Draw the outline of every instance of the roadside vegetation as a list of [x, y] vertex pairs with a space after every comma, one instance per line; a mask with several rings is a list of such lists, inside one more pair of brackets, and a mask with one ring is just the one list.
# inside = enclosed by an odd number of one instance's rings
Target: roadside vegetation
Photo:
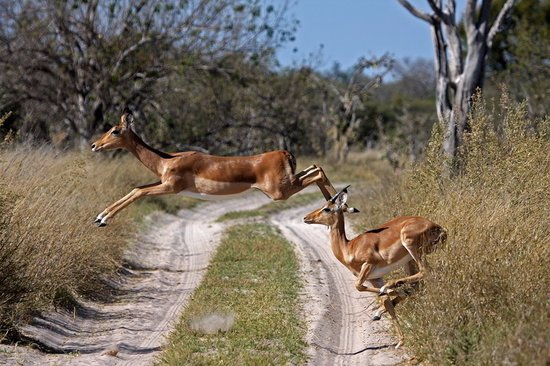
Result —
[[365, 220], [358, 225], [362, 228], [373, 227], [396, 215], [422, 215], [447, 228], [449, 239], [445, 247], [428, 257], [433, 272], [423, 283], [420, 291], [398, 308], [406, 335], [406, 343], [419, 358], [433, 364], [477, 365], [482, 364], [549, 364], [548, 345], [550, 341], [548, 307], [545, 292], [550, 285], [550, 228], [548, 224], [550, 195], [550, 119], [533, 120], [526, 117], [526, 105], [511, 102], [505, 94], [500, 104], [487, 106], [477, 101], [471, 120], [471, 130], [467, 135], [455, 165], [455, 173], [446, 174], [443, 167], [449, 163], [441, 153], [441, 130], [435, 126], [425, 161], [377, 193], [364, 194], [361, 201]]
[[286, 241], [270, 225], [254, 223], [233, 226], [227, 230], [200, 286], [196, 289], [175, 330], [169, 338], [169, 345], [159, 358], [158, 365], [234, 365], [301, 364], [305, 362], [305, 326], [298, 316], [298, 296], [301, 286], [298, 273], [298, 263], [290, 243]]
[[75, 294], [93, 297], [101, 291], [104, 276], [112, 275], [119, 267], [123, 250], [136, 231], [140, 218], [156, 209], [175, 210], [190, 201], [174, 196], [168, 198], [146, 199], [140, 204], [132, 205], [111, 221], [107, 228], [97, 228], [93, 223], [94, 217], [109, 204], [123, 196], [134, 186], [152, 181], [153, 177], [131, 157], [109, 158], [82, 153], [58, 152], [49, 147], [32, 145], [0, 146], [0, 285], [0, 328], [4, 333], [23, 320], [33, 311], [42, 310]]

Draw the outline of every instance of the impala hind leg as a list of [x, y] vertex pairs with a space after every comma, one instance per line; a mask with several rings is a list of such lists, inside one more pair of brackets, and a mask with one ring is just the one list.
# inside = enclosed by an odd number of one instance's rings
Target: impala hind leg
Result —
[[[314, 183], [318, 186], [324, 197], [328, 201], [336, 194], [336, 190], [327, 177], [322, 168], [313, 165], [302, 171], [296, 174], [291, 182], [291, 186], [287, 188], [283, 194], [283, 198], [279, 199], [286, 199]], [[343, 210], [350, 213], [359, 212], [357, 209], [348, 207], [344, 204]]]
[[[375, 312], [372, 318], [373, 322], [381, 319], [382, 314], [387, 313], [389, 314], [395, 327], [398, 337], [398, 342], [395, 348], [399, 348], [403, 343], [404, 338], [399, 322], [395, 310], [395, 306], [404, 298], [398, 295], [393, 299], [391, 299], [390, 295], [384, 295], [377, 297], [380, 306]], [[372, 285], [374, 290], [380, 290], [379, 287], [384, 285], [383, 279], [379, 278], [377, 279], [372, 279], [368, 280]], [[359, 277], [357, 281], [360, 281]], [[360, 274], [364, 271], [362, 270]]]
[[322, 168], [316, 166], [316, 165], [312, 165], [296, 174], [293, 183], [292, 181], [291, 193], [289, 197], [294, 194], [298, 192], [308, 186], [314, 183], [318, 186], [326, 200], [329, 200], [336, 192], [335, 188], [332, 185], [326, 176]]
[[[377, 308], [372, 316], [372, 321], [376, 321], [380, 320], [383, 314], [387, 312], [387, 311], [384, 305], [383, 298], [379, 296], [376, 299], [378, 303], [378, 308]], [[373, 279], [369, 280], [369, 281], [374, 288], [379, 288], [383, 287], [384, 283], [383, 279], [381, 278], [377, 278], [379, 279]], [[394, 306], [397, 304], [392, 302]]]
[[[402, 237], [402, 243], [409, 253], [414, 261], [414, 272], [409, 273], [409, 275], [405, 277], [390, 281], [380, 289], [380, 294], [387, 294], [395, 288], [402, 285], [407, 284], [415, 284], [419, 282], [425, 275], [427, 273], [429, 268], [424, 255], [421, 255], [418, 244], [412, 238]], [[418, 267], [416, 270], [416, 266]]]
[[[373, 313], [372, 320], [375, 321], [380, 320], [382, 315], [387, 312], [386, 308], [384, 306], [382, 301], [382, 297], [378, 297], [379, 303], [379, 308]], [[413, 261], [409, 261], [404, 267], [405, 271], [409, 276], [417, 273], [418, 271], [416, 264], [417, 263]], [[398, 294], [391, 300], [394, 307], [397, 305], [410, 294], [401, 295], [403, 294]], [[384, 282], [381, 278], [379, 279], [369, 280], [374, 287], [383, 288], [384, 286]], [[416, 288], [416, 282], [412, 285]]]
[[[384, 303], [384, 296], [381, 297], [377, 297], [378, 300], [379, 298], [379, 306], [377, 310], [373, 313], [372, 319], [373, 321], [377, 321], [381, 319], [382, 315], [386, 313], [388, 311]], [[394, 307], [398, 305], [404, 298], [403, 296], [399, 295], [398, 295], [392, 299], [391, 300], [392, 306]], [[385, 295], [385, 296], [389, 296], [390, 295]]]

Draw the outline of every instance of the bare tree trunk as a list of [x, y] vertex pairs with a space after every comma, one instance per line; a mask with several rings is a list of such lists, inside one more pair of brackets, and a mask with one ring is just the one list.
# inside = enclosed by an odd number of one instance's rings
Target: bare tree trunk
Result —
[[447, 0], [443, 7], [443, 0], [426, 0], [433, 12], [429, 14], [421, 11], [413, 6], [406, 0], [397, 0], [413, 15], [429, 23], [431, 27], [434, 46], [434, 65], [437, 79], [436, 88], [436, 106], [438, 117], [441, 123], [447, 124], [447, 132], [444, 143], [444, 151], [451, 157], [455, 157], [459, 146], [462, 142], [464, 133], [468, 128], [468, 116], [471, 100], [477, 88], [482, 88], [485, 66], [485, 61], [495, 35], [500, 29], [503, 21], [509, 13], [516, 0], [507, 0], [494, 21], [490, 26], [489, 13], [492, 0], [481, 0], [479, 7], [476, 0], [467, 0], [463, 18], [466, 35], [466, 54], [463, 50], [456, 19], [456, 7], [455, 0]]

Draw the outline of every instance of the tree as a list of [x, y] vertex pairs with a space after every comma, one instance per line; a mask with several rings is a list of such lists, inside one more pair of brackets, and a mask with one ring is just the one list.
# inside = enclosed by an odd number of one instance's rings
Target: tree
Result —
[[[490, 14], [492, 0], [481, 0], [478, 8], [478, 0], [467, 0], [463, 17], [461, 23], [457, 22], [455, 0], [447, 0], [445, 7], [442, 0], [427, 0], [432, 12], [431, 14], [422, 11], [412, 5], [406, 0], [398, 0], [401, 5], [416, 17], [427, 22], [431, 27], [435, 53], [434, 57], [437, 82], [436, 87], [436, 107], [439, 120], [443, 123], [447, 123], [447, 131], [444, 143], [444, 149], [447, 154], [452, 157], [456, 156], [458, 146], [462, 143], [464, 133], [467, 129], [468, 115], [471, 99], [477, 88], [482, 88], [485, 71], [486, 58], [495, 36], [501, 30], [501, 26], [513, 7], [515, 0], [506, 0], [494, 18]], [[461, 25], [465, 31], [466, 39], [464, 43], [461, 41], [460, 30]]]
[[19, 104], [23, 118], [20, 127], [21, 132], [45, 139], [58, 132], [64, 132], [85, 146], [96, 131], [104, 129], [108, 121], [117, 118], [123, 106], [128, 105], [138, 111], [148, 106], [154, 107], [170, 91], [163, 82], [168, 76], [186, 67], [209, 68], [221, 57], [231, 52], [243, 52], [250, 58], [259, 58], [290, 36], [282, 21], [287, 8], [286, 1], [276, 6], [260, 4], [259, 0], [197, 0], [193, 1], [127, 0], [118, 1], [80, 0], [39, 0], [20, 2], [0, 0], [0, 66], [3, 70], [0, 80], [0, 88], [7, 92], [6, 104]]
[[[506, 85], [511, 96], [518, 101], [526, 101], [529, 113], [533, 118], [546, 116], [550, 108], [550, 101], [547, 96], [550, 92], [550, 69], [548, 65], [550, 54], [550, 1], [544, 0], [523, 0], [514, 7], [504, 25], [508, 31], [499, 34], [495, 37], [488, 61], [488, 73], [490, 80], [498, 84]], [[500, 7], [503, 0], [498, 0], [492, 7]]]
[[[333, 67], [335, 74], [333, 79], [317, 79], [320, 84], [325, 84], [321, 87], [327, 88], [323, 104], [323, 117], [320, 123], [328, 128], [328, 136], [331, 140], [334, 160], [340, 163], [346, 162], [351, 144], [355, 139], [363, 120], [359, 117], [364, 108], [364, 101], [369, 91], [379, 86], [385, 76], [392, 68], [394, 60], [387, 55], [376, 58], [361, 58], [352, 68], [349, 74], [340, 72], [338, 66]], [[368, 70], [378, 70], [375, 74], [369, 77], [364, 74]]]

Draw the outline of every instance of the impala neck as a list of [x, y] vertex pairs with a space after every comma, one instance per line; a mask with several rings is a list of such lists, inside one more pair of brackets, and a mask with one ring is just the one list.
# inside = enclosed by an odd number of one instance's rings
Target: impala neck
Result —
[[130, 136], [129, 143], [126, 147], [141, 163], [158, 176], [162, 176], [162, 161], [171, 157], [170, 155], [155, 149], [148, 145], [136, 134], [130, 129]]
[[338, 219], [330, 228], [330, 235], [331, 247], [334, 255], [342, 262], [343, 262], [344, 255], [348, 241], [345, 231], [345, 224], [343, 214], [342, 212], [337, 212]]

